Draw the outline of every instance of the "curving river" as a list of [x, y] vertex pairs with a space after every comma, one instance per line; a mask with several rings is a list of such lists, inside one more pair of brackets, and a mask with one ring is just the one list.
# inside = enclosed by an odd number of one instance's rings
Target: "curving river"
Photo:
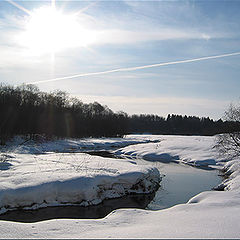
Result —
[[[35, 210], [18, 210], [5, 213], [7, 214], [0, 215], [0, 220], [5, 220], [21, 222], [36, 222], [51, 219], [64, 218], [87, 219], [103, 218], [115, 209], [124, 208], [138, 208], [152, 210], [158, 210], [168, 208], [178, 204], [185, 203], [192, 197], [201, 192], [209, 190], [221, 183], [222, 179], [219, 175], [218, 171], [214, 170], [206, 170], [180, 164], [172, 163], [151, 162], [138, 159], [136, 159], [137, 164], [150, 164], [158, 168], [162, 176], [161, 186], [155, 194], [142, 195], [129, 195], [121, 198], [105, 200], [103, 203], [95, 206], [82, 207], [76, 206], [51, 207]], [[95, 151], [94, 155], [101, 155], [101, 153], [96, 153]], [[108, 153], [104, 152], [104, 153], [107, 158]]]
[[[191, 198], [199, 193], [204, 191], [211, 190], [215, 187], [222, 182], [222, 177], [219, 176], [219, 171], [215, 170], [197, 168], [186, 165], [173, 163], [166, 163], [154, 162], [153, 165], [159, 169], [160, 173], [165, 175], [162, 179], [160, 187], [156, 193], [154, 198], [148, 205], [145, 209], [158, 210], [171, 207], [177, 204], [185, 203]], [[148, 164], [150, 163], [145, 161], [141, 160], [139, 161], [143, 164]]]

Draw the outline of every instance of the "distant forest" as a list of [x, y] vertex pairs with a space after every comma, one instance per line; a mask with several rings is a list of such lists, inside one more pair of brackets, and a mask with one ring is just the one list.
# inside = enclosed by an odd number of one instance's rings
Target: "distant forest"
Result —
[[131, 133], [173, 134], [192, 135], [214, 135], [220, 133], [238, 130], [240, 129], [240, 123], [219, 120], [217, 121], [207, 118], [201, 118], [193, 116], [170, 115], [166, 118], [155, 115], [146, 114], [136, 115], [129, 115], [123, 112], [114, 113], [111, 109], [96, 102], [87, 104], [84, 103], [78, 99], [70, 97], [68, 93], [58, 90], [49, 93], [40, 91], [35, 85], [22, 85], [17, 87], [1, 84], [0, 87], [0, 139], [2, 144], [9, 138], [15, 135], [26, 135], [33, 137], [39, 134], [48, 138], [57, 137], [112, 137], [121, 136]]

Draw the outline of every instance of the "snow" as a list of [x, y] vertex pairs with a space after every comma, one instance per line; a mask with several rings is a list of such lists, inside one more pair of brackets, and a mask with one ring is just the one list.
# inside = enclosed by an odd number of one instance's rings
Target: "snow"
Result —
[[101, 149], [102, 150], [111, 150], [115, 148], [119, 148], [133, 144], [145, 143], [159, 141], [155, 139], [150, 139], [144, 136], [140, 138], [140, 137], [136, 136], [132, 136], [125, 138], [97, 138], [67, 139], [60, 139], [49, 141], [45, 141], [44, 139], [40, 139], [38, 143], [32, 140], [27, 140], [20, 136], [16, 136], [11, 140], [6, 143], [6, 146], [1, 146], [0, 148], [1, 152], [8, 152], [32, 154], [38, 154], [46, 152], [80, 152], [97, 150]]
[[215, 141], [215, 137], [195, 136], [179, 136], [157, 135], [150, 135], [149, 138], [156, 141], [151, 143], [129, 146], [116, 150], [115, 154], [122, 156], [125, 156], [133, 158], [141, 158], [150, 161], [159, 161], [167, 163], [172, 161], [179, 162], [198, 167], [201, 166], [207, 166], [222, 165], [221, 161], [225, 160], [219, 156], [217, 152], [214, 148]]
[[[138, 139], [140, 144], [123, 147], [115, 152], [121, 156], [128, 156], [132, 160], [117, 160], [90, 156], [83, 161], [85, 154], [81, 153], [74, 153], [78, 157], [71, 161], [73, 154], [66, 153], [48, 153], [38, 155], [32, 155], [17, 152], [13, 153], [7, 152], [2, 153], [1, 159], [4, 164], [10, 163], [1, 168], [8, 170], [1, 170], [1, 185], [5, 184], [5, 189], [1, 186], [1, 191], [10, 191], [10, 185], [13, 192], [17, 189], [25, 190], [32, 186], [31, 181], [37, 186], [44, 186], [41, 191], [45, 192], [45, 187], [57, 189], [54, 184], [63, 183], [67, 185], [62, 189], [69, 189], [70, 199], [75, 190], [73, 182], [88, 177], [92, 179], [91, 186], [96, 184], [95, 180], [105, 184], [107, 190], [113, 189], [112, 182], [121, 182], [125, 179], [123, 186], [129, 187], [128, 182], [135, 183], [144, 175], [146, 180], [146, 186], [151, 186], [150, 176], [155, 176], [151, 180], [158, 178], [158, 174], [154, 168], [131, 163], [131, 161], [137, 162], [137, 158], [142, 158], [149, 161], [162, 161], [167, 163], [173, 161], [194, 166], [208, 166], [221, 169], [229, 176], [222, 184], [225, 191], [206, 191], [195, 196], [185, 204], [181, 204], [170, 208], [158, 211], [152, 211], [136, 209], [120, 209], [114, 211], [103, 219], [93, 220], [69, 219], [57, 219], [33, 223], [19, 223], [7, 221], [0, 221], [1, 238], [240, 238], [240, 166], [239, 159], [225, 159], [219, 156], [213, 146], [215, 141], [214, 137], [190, 136], [157, 136], [136, 135], [125, 137], [124, 141], [134, 141]], [[84, 192], [89, 198], [94, 199], [94, 191], [87, 191], [86, 185]], [[43, 175], [31, 179], [30, 175], [39, 172], [40, 167]], [[43, 182], [50, 173], [52, 185], [48, 185], [51, 181]], [[81, 176], [78, 175], [77, 166], [82, 167]], [[121, 188], [118, 184], [116, 192], [121, 193]], [[38, 156], [38, 163], [33, 159]], [[140, 142], [149, 140], [142, 145]], [[10, 180], [4, 180], [3, 175]], [[64, 157], [59, 158], [60, 154]]]
[[4, 165], [7, 161], [11, 165], [8, 170], [1, 172], [0, 179], [1, 183], [0, 188], [0, 213], [19, 207], [30, 207], [33, 209], [49, 206], [54, 206], [71, 203], [77, 203], [83, 206], [98, 204], [107, 198], [116, 198], [131, 193], [149, 193], [154, 191], [160, 180], [160, 176], [158, 170], [150, 166], [140, 166], [123, 159], [118, 160], [93, 156], [83, 153], [48, 153], [36, 155], [28, 154], [19, 154], [5, 155]]
[[1, 237], [9, 238], [14, 236], [20, 238], [102, 238], [219, 238], [239, 238], [239, 193], [225, 192], [205, 192], [204, 194], [200, 194], [194, 202], [186, 204], [178, 205], [169, 209], [158, 211], [152, 211], [132, 209], [121, 209], [113, 212], [103, 219], [95, 220], [74, 220], [70, 219], [52, 220], [28, 224], [1, 221], [0, 227]]

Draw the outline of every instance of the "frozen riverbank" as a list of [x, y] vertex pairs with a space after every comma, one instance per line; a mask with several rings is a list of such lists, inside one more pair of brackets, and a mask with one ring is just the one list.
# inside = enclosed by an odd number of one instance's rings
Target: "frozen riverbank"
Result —
[[113, 212], [103, 219], [93, 220], [63, 219], [52, 220], [29, 224], [4, 221], [0, 221], [0, 230], [2, 238], [89, 238], [219, 238], [239, 238], [239, 199], [240, 195], [239, 192], [204, 192], [191, 200], [186, 204], [182, 204], [168, 209], [157, 211], [153, 211], [134, 209], [120, 209]]
[[[219, 156], [218, 152], [214, 149], [215, 141], [215, 137], [197, 136], [181, 136], [159, 135], [145, 135], [144, 137], [150, 139], [156, 142], [152, 142], [145, 144], [140, 144], [126, 147], [116, 150], [115, 154], [122, 156], [133, 158], [138, 158], [150, 161], [158, 161], [167, 163], [170, 162], [179, 162], [183, 163], [197, 167], [205, 167], [207, 166], [216, 168], [216, 166], [223, 167], [225, 159]], [[138, 136], [138, 135], [132, 135], [133, 138]], [[140, 134], [139, 137], [145, 139]]]
[[29, 154], [10, 153], [8, 154], [1, 154], [2, 161], [0, 163], [1, 172], [0, 179], [1, 183], [0, 188], [0, 213], [1, 213], [21, 207], [25, 209], [35, 209], [50, 206], [59, 206], [69, 204], [77, 204], [81, 206], [95, 205], [100, 203], [105, 199], [120, 197], [132, 193], [150, 193], [156, 190], [160, 181], [160, 175], [156, 168], [149, 166], [140, 166], [135, 164], [128, 160], [122, 159], [117, 160], [95, 156], [91, 156], [84, 153], [48, 153], [35, 155]]
[[[129, 146], [121, 149], [119, 153], [130, 156], [132, 160], [136, 157], [142, 157], [150, 161], [175, 161], [188, 163], [197, 166], [210, 166], [224, 169], [229, 176], [224, 182], [222, 187], [226, 191], [209, 191], [201, 193], [191, 199], [185, 204], [181, 204], [168, 209], [157, 211], [151, 211], [135, 209], [120, 209], [113, 212], [106, 217], [98, 220], [61, 219], [28, 224], [4, 221], [0, 221], [0, 230], [2, 238], [109, 238], [211, 238], [239, 238], [240, 234], [240, 205], [239, 201], [240, 195], [240, 185], [239, 160], [237, 159], [227, 162], [226, 159], [220, 158], [212, 147], [214, 142], [214, 137], [199, 137], [165, 136], [140, 136], [139, 139], [160, 140], [159, 143], [151, 143]], [[129, 136], [129, 138], [137, 138], [138, 136]], [[12, 232], [8, 229], [14, 229]]]
[[48, 152], [59, 152], [63, 153], [92, 151], [105, 150], [112, 150], [117, 148], [121, 148], [126, 146], [159, 141], [157, 138], [150, 139], [144, 136], [141, 137], [133, 135], [129, 135], [124, 138], [88, 138], [76, 139], [72, 138], [66, 139], [59, 139], [46, 141], [43, 137], [39, 137], [37, 141], [30, 140], [20, 136], [17, 136], [7, 142], [5, 146], [0, 146], [0, 150], [2, 153], [5, 152], [17, 153], [24, 154], [22, 153], [31, 154], [40, 154]]

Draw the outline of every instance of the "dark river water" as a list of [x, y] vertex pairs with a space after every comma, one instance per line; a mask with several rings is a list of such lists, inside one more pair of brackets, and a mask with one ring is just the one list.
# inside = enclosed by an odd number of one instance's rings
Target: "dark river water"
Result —
[[103, 218], [115, 209], [124, 208], [136, 208], [154, 210], [158, 210], [168, 208], [178, 204], [185, 203], [192, 197], [201, 192], [209, 190], [221, 183], [222, 179], [219, 175], [218, 171], [214, 170], [208, 170], [200, 169], [181, 164], [171, 163], [150, 162], [142, 160], [134, 160], [139, 164], [149, 164], [157, 167], [163, 176], [160, 187], [156, 193], [146, 195], [142, 194], [138, 195], [131, 195], [120, 198], [106, 200], [102, 203], [96, 206], [82, 207], [77, 206], [51, 207], [35, 210], [18, 210], [7, 212], [6, 214], [0, 215], [0, 220], [5, 220], [23, 222], [35, 222], [44, 220], [61, 218], [84, 219], [90, 219]]

